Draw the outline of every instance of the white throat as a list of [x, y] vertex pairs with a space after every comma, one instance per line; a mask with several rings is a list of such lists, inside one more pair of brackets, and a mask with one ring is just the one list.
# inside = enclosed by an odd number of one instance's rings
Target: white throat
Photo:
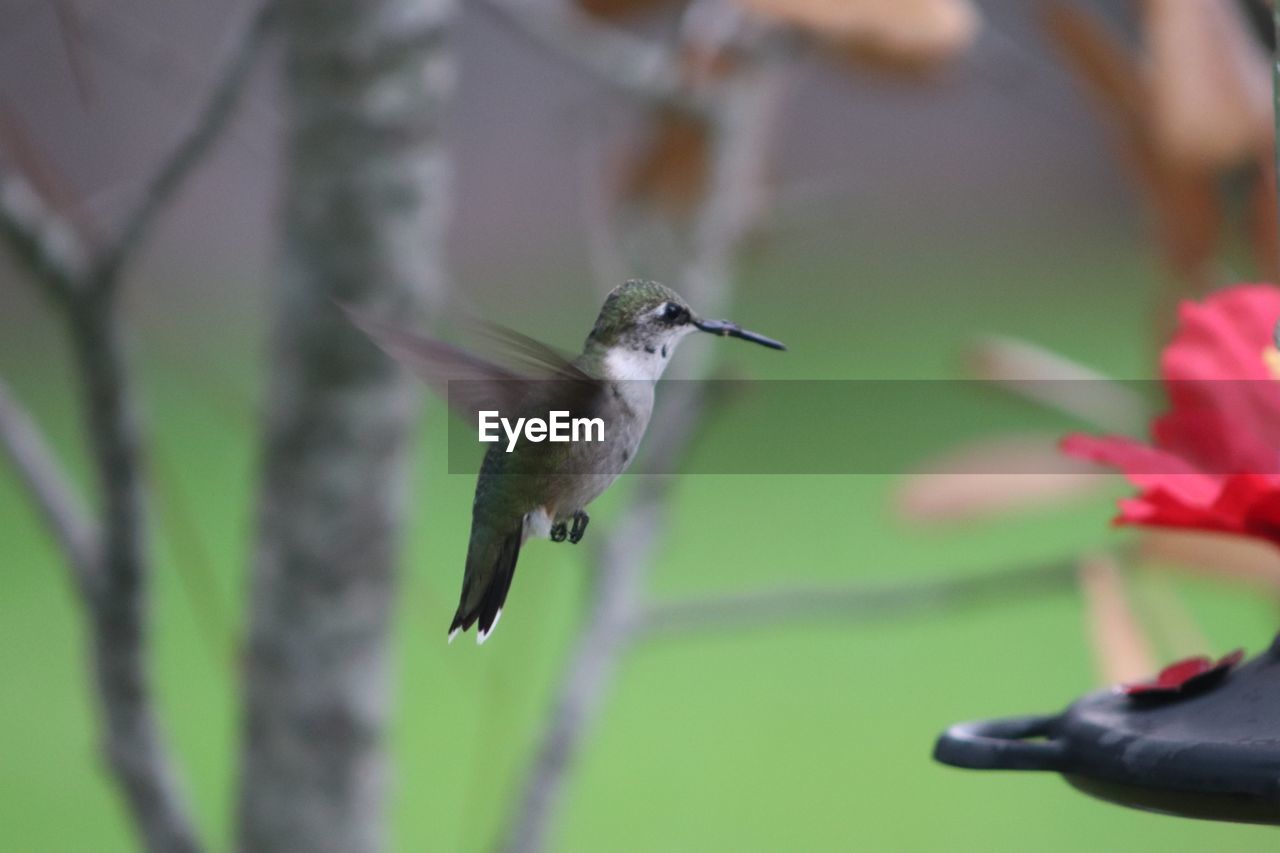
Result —
[[623, 347], [615, 347], [608, 350], [603, 361], [603, 368], [606, 378], [617, 381], [629, 381], [642, 380], [656, 382], [662, 375], [670, 360], [676, 341], [671, 339], [664, 344], [655, 345], [651, 353], [646, 348], [634, 349]]

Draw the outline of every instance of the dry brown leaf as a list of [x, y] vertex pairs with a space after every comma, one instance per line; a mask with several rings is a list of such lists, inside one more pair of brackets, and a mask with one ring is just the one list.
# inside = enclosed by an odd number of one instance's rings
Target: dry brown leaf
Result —
[[1206, 160], [1196, 162], [1173, 156], [1155, 126], [1156, 83], [1151, 73], [1143, 74], [1135, 61], [1095, 17], [1075, 7], [1056, 2], [1047, 8], [1046, 23], [1050, 36], [1102, 112], [1104, 119], [1119, 131], [1120, 158], [1131, 171], [1153, 214], [1163, 257], [1179, 285], [1175, 293], [1166, 294], [1166, 307], [1181, 299], [1203, 293], [1213, 282], [1214, 257], [1222, 226], [1223, 212], [1217, 190], [1217, 172]]
[[701, 200], [706, 189], [709, 166], [709, 141], [707, 124], [699, 118], [680, 111], [666, 110], [658, 115], [650, 138], [627, 170], [623, 183], [624, 199], [651, 207], [673, 217], [687, 216]]
[[1277, 199], [1276, 185], [1275, 156], [1270, 148], [1259, 152], [1257, 165], [1250, 190], [1247, 214], [1250, 246], [1252, 250], [1257, 278], [1263, 281], [1280, 282], [1280, 203]]
[[1124, 48], [1105, 28], [1097, 18], [1072, 5], [1057, 2], [1048, 4], [1045, 11], [1045, 24], [1050, 37], [1090, 91], [1113, 118], [1124, 121], [1128, 129], [1136, 135], [1144, 134], [1143, 119], [1148, 93], [1137, 65]]
[[1273, 122], [1269, 62], [1233, 0], [1145, 0], [1143, 20], [1144, 44], [1149, 60], [1153, 131], [1163, 157], [1173, 162], [1216, 169], [1228, 169], [1251, 163], [1257, 151], [1270, 148]]
[[1095, 662], [1103, 683], [1114, 684], [1137, 680], [1150, 676], [1157, 670], [1150, 642], [1127, 598], [1124, 579], [1114, 559], [1108, 555], [1100, 554], [1082, 558], [1078, 576], [1086, 607], [1086, 629], [1094, 650]]
[[927, 66], [953, 58], [972, 46], [980, 27], [980, 15], [970, 0], [736, 0], [739, 4], [765, 19], [802, 30], [822, 39], [843, 54], [876, 63], [912, 67]]
[[959, 446], [924, 464], [897, 485], [893, 501], [897, 515], [911, 523], [948, 523], [986, 519], [1038, 507], [1063, 503], [1093, 494], [1114, 480], [1109, 474], [1101, 473], [1095, 466], [1065, 456], [1057, 447], [1058, 437], [1034, 434], [1012, 434]]
[[1150, 125], [1150, 91], [1136, 61], [1094, 15], [1067, 3], [1052, 3], [1046, 7], [1045, 23], [1050, 38], [1102, 113], [1104, 120], [1115, 126], [1120, 133], [1123, 159], [1134, 170], [1136, 179], [1149, 189], [1162, 183], [1165, 169], [1155, 145]]
[[1195, 170], [1188, 167], [1184, 172], [1171, 168], [1161, 175], [1161, 180], [1150, 188], [1151, 202], [1157, 216], [1164, 256], [1173, 273], [1187, 283], [1183, 293], [1184, 299], [1199, 296], [1212, 287], [1214, 257], [1224, 223], [1223, 205], [1219, 195], [1217, 177], [1207, 170]]
[[616, 21], [629, 18], [667, 6], [672, 5], [672, 0], [576, 0], [578, 7], [584, 12], [598, 19], [608, 21]]

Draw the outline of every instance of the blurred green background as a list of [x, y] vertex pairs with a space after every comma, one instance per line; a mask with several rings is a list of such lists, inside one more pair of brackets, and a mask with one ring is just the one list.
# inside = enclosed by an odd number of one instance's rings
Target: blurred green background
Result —
[[[1153, 377], [1155, 291], [1164, 285], [1142, 214], [1100, 124], [1052, 54], [1025, 0], [986, 0], [987, 30], [958, 71], [934, 87], [850, 75], [807, 62], [797, 69], [780, 118], [772, 218], [745, 260], [731, 318], [790, 345], [784, 356], [732, 343], [706, 342], [736, 375], [774, 379], [941, 379], [957, 376], [957, 353], [978, 333], [1016, 334], [1123, 378]], [[628, 655], [574, 771], [553, 836], [554, 850], [1274, 851], [1276, 831], [1147, 815], [1092, 801], [1049, 774], [964, 773], [930, 761], [935, 735], [957, 720], [1054, 711], [1098, 684], [1078, 595], [1070, 591], [923, 616], [844, 623], [834, 620], [651, 641]], [[162, 713], [205, 838], [230, 850], [239, 741], [237, 657], [253, 523], [259, 397], [272, 262], [280, 116], [271, 76], [264, 73], [231, 132], [156, 232], [130, 281], [131, 361], [143, 373], [157, 508], [154, 669]], [[501, 628], [485, 647], [444, 641], [462, 573], [474, 476], [448, 473], [443, 405], [427, 398], [395, 623], [390, 838], [393, 851], [476, 851], [491, 847], [521, 782], [586, 595], [584, 550], [533, 542], [524, 553]], [[469, 11], [458, 26], [459, 90], [450, 128], [457, 170], [449, 262], [459, 294], [483, 316], [571, 349], [580, 343], [599, 307], [587, 253], [591, 169], [608, 163], [639, 117], [580, 76]], [[897, 520], [890, 505], [895, 476], [696, 476], [681, 477], [650, 589], [661, 600], [794, 584], [915, 582], [1056, 560], [1124, 540], [1107, 522], [1123, 483], [1089, 501], [979, 523], [924, 529]], [[24, 1], [0, 30], [0, 92], [71, 186], [80, 213], [111, 222], [177, 132], [242, 4], [127, 0], [85, 5], [95, 101], [78, 100], [50, 4]], [[0, 849], [77, 853], [134, 849], [134, 838], [98, 755], [81, 617], [59, 558], [8, 467], [0, 470]], [[61, 329], [15, 270], [0, 266], [0, 371], [79, 477], [86, 473], [75, 392]], [[1264, 648], [1277, 626], [1276, 601], [1222, 582], [1175, 580], [1215, 650]], [[618, 520], [634, 478], [626, 477], [593, 508], [588, 544]], [[1105, 0], [1080, 0], [1132, 37], [1133, 9]], [[939, 450], [953, 439], [943, 412], [919, 426]], [[785, 443], [793, 414], [773, 411], [768, 426]], [[734, 441], [729, 417], [715, 426], [718, 441]]]
[[[1097, 684], [1076, 595], [1067, 593], [919, 617], [844, 625], [836, 621], [654, 641], [628, 657], [572, 781], [554, 847], [565, 850], [1274, 850], [1274, 831], [1153, 816], [1091, 801], [1049, 774], [970, 774], [931, 763], [932, 738], [946, 725], [962, 719], [1054, 710]], [[750, 264], [735, 315], [792, 345], [786, 357], [760, 358], [750, 348], [724, 347], [723, 360], [754, 376], [931, 378], [952, 375], [955, 354], [975, 328], [1027, 336], [1120, 376], [1149, 376], [1145, 315], [1156, 274], [1131, 243], [1094, 232], [991, 257], [960, 248], [924, 256], [776, 252]], [[465, 547], [473, 478], [446, 474], [441, 405], [429, 399], [396, 624], [397, 695], [391, 741], [395, 773], [391, 835], [395, 850], [480, 850], [489, 846], [520, 780], [584, 594], [582, 551], [537, 542], [525, 551], [502, 629], [486, 647], [444, 641]], [[153, 466], [165, 525], [156, 590], [155, 668], [165, 721], [190, 781], [201, 827], [222, 849], [228, 846], [237, 743], [235, 636], [242, 608], [253, 475], [254, 354], [227, 341], [256, 334], [254, 317], [205, 315], [138, 324], [134, 352], [147, 371], [148, 407], [159, 450]], [[885, 500], [895, 478], [884, 476], [688, 476], [676, 488], [674, 535], [661, 549], [652, 592], [662, 598], [798, 583], [910, 581], [1053, 559], [1124, 536], [1107, 528], [1111, 497], [964, 528], [913, 530], [894, 519]], [[0, 606], [0, 756], [0, 825], [9, 850], [129, 850], [132, 839], [96, 756], [81, 626], [61, 565], [8, 472], [0, 476], [0, 520], [5, 568]], [[5, 372], [73, 460], [78, 434], [62, 349], [47, 325], [8, 323], [0, 344]], [[1177, 582], [1216, 648], [1263, 648], [1276, 624], [1274, 603], [1224, 584]], [[533, 307], [520, 326], [571, 345], [595, 310], [586, 304]], [[592, 535], [603, 536], [622, 509], [630, 477], [595, 509]], [[907, 302], [894, 294], [907, 286], [926, 293]], [[776, 412], [776, 430], [785, 441], [789, 415]]]

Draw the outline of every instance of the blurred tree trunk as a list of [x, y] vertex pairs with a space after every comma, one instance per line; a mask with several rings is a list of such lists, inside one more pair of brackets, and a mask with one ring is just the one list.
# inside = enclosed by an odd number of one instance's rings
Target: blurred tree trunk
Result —
[[441, 257], [448, 191], [448, 170], [439, 122], [453, 85], [448, 33], [454, 6], [450, 0], [287, 0], [280, 9], [286, 120], [281, 262], [274, 302], [257, 543], [252, 573], [239, 841], [249, 851], [369, 851], [381, 848], [386, 767], [382, 741], [389, 696], [388, 629], [394, 586], [393, 564], [403, 517], [417, 396], [407, 377], [346, 320], [337, 302], [404, 318], [420, 313], [444, 291]]

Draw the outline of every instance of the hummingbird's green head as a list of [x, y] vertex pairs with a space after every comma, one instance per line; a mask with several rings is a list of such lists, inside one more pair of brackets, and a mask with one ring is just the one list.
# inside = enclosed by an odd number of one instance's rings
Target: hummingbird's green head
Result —
[[594, 343], [605, 348], [626, 347], [639, 348], [672, 336], [672, 332], [681, 331], [687, 334], [687, 318], [693, 314], [682, 298], [668, 287], [652, 281], [634, 279], [627, 281], [610, 292], [603, 305], [588, 340], [588, 344]]
[[586, 351], [596, 353], [604, 359], [606, 372], [617, 378], [658, 379], [679, 341], [692, 331], [698, 330], [720, 335], [737, 337], [777, 349], [786, 349], [781, 343], [745, 330], [727, 321], [706, 320], [698, 316], [679, 295], [666, 286], [652, 281], [632, 279], [617, 287], [608, 295], [586, 343]]

